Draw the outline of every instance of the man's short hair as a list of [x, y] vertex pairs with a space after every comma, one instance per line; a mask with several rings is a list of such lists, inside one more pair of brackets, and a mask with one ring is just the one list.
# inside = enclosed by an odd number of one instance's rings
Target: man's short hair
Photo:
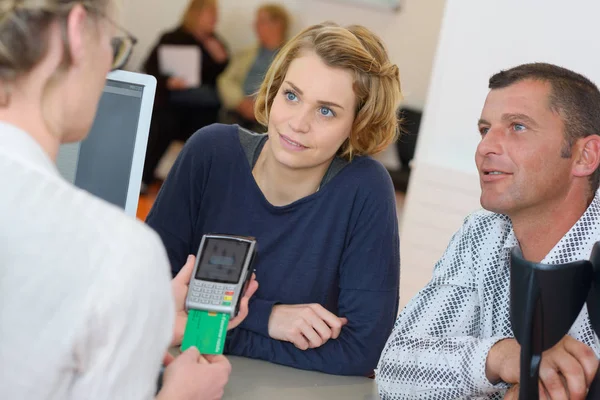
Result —
[[[521, 65], [500, 72], [492, 76], [489, 81], [489, 88], [493, 90], [507, 87], [524, 80], [535, 80], [550, 83], [549, 107], [560, 116], [564, 124], [565, 144], [561, 152], [562, 157], [567, 158], [571, 156], [572, 146], [578, 139], [593, 135], [600, 135], [600, 92], [595, 84], [584, 76], [565, 68], [546, 63], [530, 63]], [[593, 195], [600, 185], [600, 167], [589, 177]]]
[[280, 23], [282, 28], [284, 38], [288, 37], [291, 18], [290, 15], [284, 6], [276, 3], [268, 3], [260, 6], [258, 10], [259, 12], [262, 11], [266, 12], [269, 16], [269, 18]]

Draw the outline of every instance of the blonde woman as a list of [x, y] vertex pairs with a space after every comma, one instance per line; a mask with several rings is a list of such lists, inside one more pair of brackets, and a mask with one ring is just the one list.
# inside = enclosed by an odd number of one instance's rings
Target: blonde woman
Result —
[[[156, 77], [158, 81], [154, 112], [144, 168], [143, 181], [145, 187], [154, 181], [154, 172], [160, 160], [172, 141], [177, 140], [187, 140], [198, 128], [217, 122], [221, 103], [216, 86], [217, 78], [226, 68], [229, 62], [229, 56], [225, 41], [215, 33], [218, 16], [217, 0], [190, 0], [179, 27], [162, 35], [144, 63], [143, 68], [145, 72]], [[159, 60], [159, 52], [162, 45], [192, 46], [198, 48], [201, 59], [200, 78], [201, 86], [193, 87], [181, 77], [165, 75], [160, 69]]]
[[[126, 217], [119, 209], [74, 187], [60, 176], [54, 164], [60, 144], [82, 140], [90, 129], [108, 71], [124, 65], [136, 39], [112, 23], [115, 4], [110, 0], [1, 0], [0, 5], [0, 175], [3, 179], [0, 201], [0, 399], [116, 399], [139, 400], [153, 397], [160, 365], [168, 345], [180, 343], [187, 317], [183, 305], [194, 260], [190, 257], [178, 276], [170, 282], [167, 256], [159, 238], [143, 224]], [[166, 369], [160, 399], [216, 399], [221, 397], [231, 369], [225, 357], [204, 358], [193, 348], [172, 361]]]
[[251, 304], [248, 318], [229, 335], [225, 350], [230, 354], [262, 359], [294, 367], [346, 375], [371, 375], [395, 320], [398, 304], [399, 268], [399, 243], [394, 191], [390, 177], [384, 167], [370, 156], [382, 150], [395, 140], [398, 129], [397, 110], [401, 97], [398, 68], [391, 63], [381, 40], [370, 31], [360, 26], [339, 27], [331, 22], [306, 28], [284, 46], [273, 61], [259, 90], [255, 108], [258, 121], [267, 126], [268, 133], [260, 135], [230, 125], [214, 125], [202, 129], [189, 140], [172, 169], [146, 222], [158, 232], [166, 246], [174, 275], [192, 250], [197, 248], [203, 233], [214, 232], [255, 236], [259, 244], [256, 271], [261, 286]]

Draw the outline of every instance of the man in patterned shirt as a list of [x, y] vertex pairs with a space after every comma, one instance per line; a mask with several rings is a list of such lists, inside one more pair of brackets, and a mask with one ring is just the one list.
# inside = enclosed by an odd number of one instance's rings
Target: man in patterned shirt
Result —
[[[400, 315], [383, 352], [376, 373], [381, 399], [500, 399], [505, 395], [516, 398], [518, 393], [520, 348], [514, 338], [509, 315], [509, 254], [512, 247], [519, 246], [525, 258], [531, 261], [554, 264], [589, 258], [593, 244], [600, 240], [600, 197], [596, 193], [600, 180], [600, 93], [595, 85], [583, 76], [558, 66], [538, 63], [522, 65], [496, 74], [489, 81], [489, 91], [478, 125], [481, 136], [475, 158], [480, 177], [482, 210], [468, 216], [434, 269], [432, 281], [413, 298]], [[553, 348], [544, 353], [540, 371], [540, 398], [563, 399], [583, 399], [597, 370], [600, 342], [591, 327], [585, 306], [567, 336]]]

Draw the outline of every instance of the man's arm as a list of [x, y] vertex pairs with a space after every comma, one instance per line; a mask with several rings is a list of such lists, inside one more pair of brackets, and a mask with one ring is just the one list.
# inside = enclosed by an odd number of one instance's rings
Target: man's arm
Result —
[[451, 399], [481, 396], [505, 389], [505, 384], [493, 385], [486, 377], [486, 360], [489, 349], [505, 337], [479, 338], [480, 307], [477, 283], [470, 265], [471, 254], [468, 218], [464, 225], [453, 237], [444, 255], [436, 265], [432, 280], [405, 308], [398, 319], [381, 357], [376, 374], [381, 399]]

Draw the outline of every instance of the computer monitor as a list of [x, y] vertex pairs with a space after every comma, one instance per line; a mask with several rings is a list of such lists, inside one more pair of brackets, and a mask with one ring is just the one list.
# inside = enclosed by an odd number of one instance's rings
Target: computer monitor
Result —
[[64, 178], [81, 188], [123, 209], [128, 215], [136, 216], [137, 208], [156, 86], [156, 80], [153, 76], [125, 71], [115, 71], [108, 75], [106, 83], [90, 133], [83, 142], [61, 145], [57, 159], [58, 169]]

